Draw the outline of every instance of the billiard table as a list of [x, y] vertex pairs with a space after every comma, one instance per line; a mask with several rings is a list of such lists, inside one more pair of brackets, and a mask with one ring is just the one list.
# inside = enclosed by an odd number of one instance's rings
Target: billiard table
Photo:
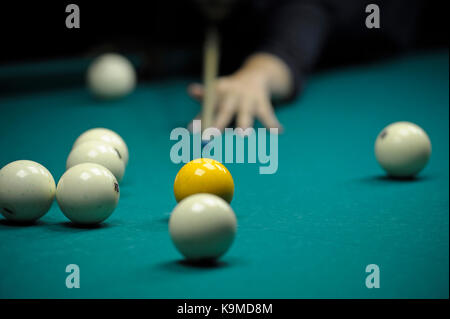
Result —
[[[65, 162], [74, 141], [85, 130], [95, 127], [105, 127], [115, 130], [125, 139], [130, 150], [130, 160], [122, 183], [118, 207], [109, 219], [98, 227], [80, 228], [68, 221], [55, 203], [44, 217], [33, 225], [16, 225], [0, 217], [0, 298], [365, 298], [449, 298], [449, 56], [446, 50], [413, 53], [366, 64], [321, 70], [310, 77], [303, 92], [294, 100], [277, 106], [277, 115], [285, 128], [278, 141], [278, 170], [273, 174], [259, 174], [260, 163], [226, 163], [234, 179], [236, 193], [231, 203], [238, 220], [238, 231], [232, 247], [218, 263], [202, 264], [185, 263], [172, 243], [168, 231], [168, 218], [176, 203], [173, 192], [174, 177], [183, 164], [171, 162], [169, 154], [175, 142], [169, 139], [171, 129], [184, 126], [199, 112], [199, 105], [187, 96], [185, 86], [194, 79], [181, 77], [140, 83], [131, 95], [116, 101], [100, 101], [93, 99], [84, 85], [84, 75], [89, 59], [75, 58], [0, 66], [0, 168], [13, 160], [27, 159], [39, 162], [49, 169], [57, 182], [65, 170]], [[415, 179], [395, 180], [387, 178], [374, 157], [374, 142], [381, 129], [394, 121], [411, 121], [425, 129], [432, 141], [432, 154], [428, 165]], [[80, 270], [80, 288], [66, 288], [66, 266], [77, 264]], [[368, 288], [366, 267], [373, 264], [379, 267], [380, 288]]]

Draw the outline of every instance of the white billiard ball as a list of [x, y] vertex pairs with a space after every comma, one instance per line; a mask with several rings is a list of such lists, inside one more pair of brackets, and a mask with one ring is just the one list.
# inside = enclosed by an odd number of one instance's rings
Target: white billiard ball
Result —
[[86, 131], [79, 136], [74, 143], [73, 148], [77, 147], [76, 146], [85, 142], [94, 140], [101, 141], [105, 143], [109, 144], [114, 147], [117, 151], [119, 156], [124, 162], [125, 166], [126, 166], [128, 162], [129, 156], [128, 148], [125, 142], [120, 135], [113, 131], [109, 129], [103, 128], [94, 128]]
[[107, 219], [114, 211], [118, 203], [120, 195], [119, 192], [119, 185], [113, 174], [106, 168], [98, 164], [92, 163], [83, 163], [72, 167], [63, 174], [58, 183], [56, 190], [56, 199], [59, 206], [64, 215], [73, 222], [79, 224], [95, 224], [100, 223]]
[[102, 99], [114, 99], [122, 97], [130, 93], [135, 88], [136, 82], [136, 72], [132, 64], [128, 59], [121, 55], [113, 53], [107, 53], [96, 58], [89, 67], [87, 73], [87, 83], [90, 90], [95, 97]]
[[411, 177], [417, 174], [426, 166], [431, 154], [431, 143], [429, 138], [425, 131], [417, 125], [409, 122], [395, 122], [384, 128], [378, 136], [375, 143], [375, 153], [377, 161], [388, 174], [393, 177]]
[[66, 166], [66, 170], [76, 165], [83, 163], [94, 163], [102, 165], [112, 172], [118, 182], [121, 182], [125, 171], [125, 166], [116, 149], [109, 144], [104, 143], [100, 141], [87, 141], [80, 144], [73, 148], [67, 159]]
[[37, 220], [48, 212], [53, 202], [55, 195], [55, 182], [51, 174], [45, 167], [38, 163], [27, 160], [20, 160], [9, 163], [0, 170], [0, 210], [3, 216], [10, 220], [21, 222], [31, 222]]
[[218, 258], [224, 254], [230, 247], [235, 237], [237, 225], [236, 217], [230, 205], [224, 199], [212, 194], [204, 194], [202, 193], [189, 196], [178, 203], [171, 214], [169, 222], [169, 230], [172, 241], [179, 252], [189, 260], [209, 260]]

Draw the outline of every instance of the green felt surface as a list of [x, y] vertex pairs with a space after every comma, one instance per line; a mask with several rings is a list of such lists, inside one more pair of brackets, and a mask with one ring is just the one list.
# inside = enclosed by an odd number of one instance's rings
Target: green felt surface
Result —
[[[449, 60], [447, 50], [408, 56], [363, 66], [331, 70], [313, 76], [299, 99], [279, 109], [277, 113], [286, 133], [279, 137], [279, 168], [275, 175], [259, 175], [257, 164], [227, 164], [237, 186], [232, 204], [238, 219], [238, 233], [233, 246], [217, 267], [194, 267], [183, 264], [169, 237], [167, 223], [169, 215], [175, 204], [172, 187], [175, 175], [181, 166], [170, 161], [169, 152], [174, 142], [168, 139], [172, 128], [185, 125], [199, 110], [198, 104], [187, 97], [185, 87], [190, 81], [177, 80], [154, 83], [141, 83], [132, 95], [120, 101], [98, 103], [82, 86], [0, 95], [0, 167], [16, 159], [30, 159], [47, 166], [57, 181], [65, 169], [65, 161], [75, 137], [88, 128], [102, 126], [118, 131], [127, 142], [130, 150], [130, 160], [121, 189], [121, 197], [117, 209], [102, 227], [94, 229], [80, 229], [70, 225], [55, 203], [48, 214], [33, 226], [14, 226], [0, 219], [0, 298], [7, 298], [361, 298], [449, 298]], [[414, 121], [428, 132], [434, 148], [429, 164], [415, 181], [393, 181], [385, 178], [374, 157], [373, 148], [376, 136], [385, 125], [398, 120]], [[373, 263], [379, 265], [381, 272], [381, 288], [368, 290], [365, 285], [365, 266]], [[67, 289], [65, 267], [69, 264], [79, 264], [81, 272], [81, 289]], [[0, 68], [1, 75], [12, 71]]]

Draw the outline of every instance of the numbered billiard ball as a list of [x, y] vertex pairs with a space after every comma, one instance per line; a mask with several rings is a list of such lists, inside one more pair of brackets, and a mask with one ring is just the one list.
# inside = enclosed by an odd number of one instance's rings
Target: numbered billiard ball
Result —
[[237, 226], [236, 216], [228, 203], [218, 196], [210, 194], [196, 194], [186, 198], [179, 202], [172, 212], [169, 221], [169, 231], [172, 241], [179, 252], [189, 260], [195, 261], [204, 260], [209, 260], [218, 258], [227, 252], [234, 240]]
[[125, 166], [126, 166], [128, 162], [129, 156], [128, 148], [125, 142], [121, 136], [115, 132], [109, 129], [105, 128], [94, 128], [86, 131], [79, 136], [74, 143], [73, 148], [74, 148], [78, 145], [88, 141], [93, 141], [91, 140], [100, 141], [109, 144], [114, 147], [117, 151], [119, 156], [124, 162]]
[[98, 57], [92, 62], [87, 71], [87, 81], [88, 87], [94, 96], [100, 99], [115, 99], [123, 97], [127, 95], [133, 91], [136, 85], [136, 72], [130, 61], [125, 57], [121, 55], [113, 53], [107, 53]]
[[3, 216], [9, 220], [21, 222], [31, 222], [37, 220], [48, 212], [53, 202], [55, 195], [55, 182], [51, 174], [45, 167], [38, 163], [27, 160], [20, 160], [9, 163], [0, 170], [0, 210]]
[[385, 127], [378, 136], [375, 143], [375, 151], [376, 159], [382, 167], [390, 176], [403, 178], [407, 177], [411, 177], [417, 174], [426, 166], [431, 154], [431, 143], [429, 138], [425, 131], [417, 125], [409, 122], [396, 122]]
[[234, 184], [232, 176], [226, 167], [218, 161], [207, 158], [198, 158], [184, 165], [177, 174], [174, 183], [174, 192], [177, 203], [179, 202], [188, 196], [199, 193], [208, 193], [216, 195], [222, 198], [229, 203], [232, 201], [234, 190]]
[[77, 224], [95, 224], [100, 223], [107, 219], [114, 211], [118, 203], [120, 195], [119, 192], [119, 185], [115, 177], [108, 169], [98, 164], [92, 163], [82, 163], [72, 167], [63, 174], [58, 183], [56, 190], [56, 200], [61, 210], [68, 219]]
[[66, 166], [66, 170], [78, 164], [85, 163], [95, 163], [103, 166], [110, 170], [120, 183], [125, 173], [125, 166], [116, 149], [112, 146], [103, 142], [91, 140], [93, 141], [87, 141], [78, 145], [72, 149], [67, 159]]

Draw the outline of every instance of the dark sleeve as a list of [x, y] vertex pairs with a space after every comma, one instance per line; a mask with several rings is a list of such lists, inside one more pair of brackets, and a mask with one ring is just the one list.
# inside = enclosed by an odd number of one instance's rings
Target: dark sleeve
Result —
[[319, 1], [283, 1], [283, 4], [273, 7], [269, 15], [267, 22], [267, 28], [263, 42], [258, 51], [270, 53], [282, 59], [290, 69], [294, 84], [294, 92], [290, 98], [292, 98], [300, 92], [303, 86], [306, 74], [312, 69], [318, 59], [328, 34], [330, 24], [330, 20], [327, 8]]

